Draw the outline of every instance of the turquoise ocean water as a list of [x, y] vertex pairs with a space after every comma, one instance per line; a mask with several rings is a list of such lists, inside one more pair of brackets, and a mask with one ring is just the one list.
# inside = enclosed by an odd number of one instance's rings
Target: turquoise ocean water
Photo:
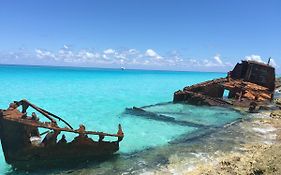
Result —
[[[85, 68], [57, 67], [21, 66], [0, 66], [0, 108], [5, 110], [10, 102], [24, 98], [37, 105], [54, 113], [67, 120], [74, 128], [78, 128], [80, 123], [84, 123], [87, 129], [112, 133], [117, 132], [117, 125], [121, 123], [125, 134], [125, 138], [120, 145], [119, 158], [114, 159], [114, 163], [122, 164], [128, 161], [130, 155], [143, 154], [143, 151], [164, 147], [180, 140], [184, 137], [191, 137], [203, 131], [204, 126], [210, 127], [217, 127], [233, 121], [240, 117], [240, 114], [228, 109], [204, 107], [198, 107], [187, 105], [167, 103], [156, 105], [155, 104], [172, 101], [174, 91], [181, 89], [185, 86], [211, 79], [225, 76], [226, 74], [220, 73], [184, 72], [160, 71], [134, 70], [103, 69]], [[130, 108], [134, 106], [143, 107], [148, 111], [169, 116], [175, 118], [176, 122], [163, 121], [140, 115], [136, 115], [126, 112], [126, 108]], [[5, 162], [2, 151], [0, 151], [0, 174], [9, 173], [13, 174], [18, 172], [13, 171]], [[116, 168], [115, 173], [122, 173], [126, 168], [120, 169]], [[101, 174], [108, 174], [108, 170], [100, 170]], [[88, 169], [95, 169], [96, 166], [89, 166]], [[69, 135], [68, 137], [69, 141], [73, 137]], [[113, 165], [109, 160], [107, 163]], [[152, 154], [150, 151], [146, 154]]]

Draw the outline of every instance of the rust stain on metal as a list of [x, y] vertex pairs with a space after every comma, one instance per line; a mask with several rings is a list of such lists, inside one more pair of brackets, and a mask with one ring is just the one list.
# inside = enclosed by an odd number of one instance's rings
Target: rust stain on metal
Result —
[[[76, 131], [71, 125], [61, 118], [25, 100], [21, 100], [10, 104], [8, 109], [4, 110], [0, 110], [0, 137], [6, 162], [12, 166], [25, 169], [33, 166], [42, 165], [49, 166], [56, 165], [60, 161], [74, 160], [77, 161], [87, 161], [110, 156], [115, 152], [119, 150], [119, 142], [123, 140], [124, 134], [119, 123], [117, 134], [110, 134], [102, 132], [91, 131], [87, 131], [84, 125], [81, 125]], [[31, 107], [49, 120], [47, 123], [40, 120], [34, 111], [31, 116], [28, 116], [27, 109]], [[56, 137], [63, 132], [73, 133], [78, 135], [70, 142], [66, 142], [66, 137], [63, 133], [60, 140]], [[116, 141], [104, 141], [104, 137], [116, 137]], [[58, 126], [57, 120], [64, 122], [67, 126], [63, 128]], [[87, 135], [95, 135], [99, 137], [98, 141], [95, 141]], [[39, 128], [44, 128], [49, 131], [39, 134]], [[21, 112], [17, 109], [21, 107]], [[46, 134], [44, 138], [41, 137]]]
[[275, 87], [275, 68], [267, 64], [260, 63], [253, 61], [242, 61], [241, 63], [237, 63], [234, 69], [228, 73], [227, 78], [221, 78], [212, 80], [186, 87], [182, 90], [176, 91], [174, 94], [173, 102], [184, 102], [196, 105], [225, 106], [230, 106], [251, 107], [253, 110], [253, 106], [262, 105], [269, 103], [273, 100], [274, 91]]

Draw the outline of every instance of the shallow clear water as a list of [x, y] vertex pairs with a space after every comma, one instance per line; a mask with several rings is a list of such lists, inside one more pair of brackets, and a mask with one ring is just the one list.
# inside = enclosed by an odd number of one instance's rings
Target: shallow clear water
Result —
[[176, 119], [176, 121], [185, 121], [196, 124], [206, 126], [221, 126], [240, 117], [240, 114], [228, 109], [224, 109], [219, 107], [199, 106], [196, 106], [184, 104], [177, 104], [169, 103], [171, 104], [159, 105], [151, 106], [142, 108], [148, 111], [153, 112], [155, 113], [164, 115], [168, 117], [172, 117]]
[[[177, 72], [163, 71], [126, 70], [79, 68], [42, 67], [15, 66], [0, 66], [0, 108], [7, 108], [8, 104], [14, 100], [27, 99], [33, 103], [58, 115], [67, 120], [74, 128], [78, 128], [80, 123], [85, 123], [87, 129], [113, 133], [117, 132], [117, 125], [121, 123], [125, 134], [125, 138], [120, 145], [120, 155], [127, 155], [149, 149], [164, 147], [168, 145], [174, 140], [180, 137], [194, 134], [203, 129], [194, 125], [187, 125], [153, 119], [126, 113], [126, 108], [135, 106], [140, 107], [148, 105], [171, 101], [173, 97], [173, 92], [186, 86], [199, 82], [225, 76], [224, 73]], [[217, 108], [198, 107], [178, 104], [174, 105], [169, 103], [165, 105], [157, 105], [143, 108], [146, 110], [158, 114], [166, 115], [173, 118], [177, 121], [183, 121], [191, 123], [209, 126], [221, 126], [240, 117], [240, 114], [227, 109]], [[11, 171], [4, 160], [2, 151], [0, 151], [0, 174]], [[123, 157], [116, 161], [122, 164]], [[67, 135], [69, 141], [73, 136]], [[110, 164], [110, 162], [104, 162]]]

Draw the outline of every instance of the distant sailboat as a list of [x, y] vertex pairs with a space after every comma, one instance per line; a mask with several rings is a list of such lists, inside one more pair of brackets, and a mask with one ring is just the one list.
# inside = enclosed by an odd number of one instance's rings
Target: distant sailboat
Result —
[[121, 70], [125, 70], [125, 67], [121, 67]]

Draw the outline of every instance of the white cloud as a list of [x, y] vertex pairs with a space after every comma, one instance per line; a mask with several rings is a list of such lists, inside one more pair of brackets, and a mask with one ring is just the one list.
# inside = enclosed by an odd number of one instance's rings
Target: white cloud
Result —
[[115, 50], [111, 49], [106, 49], [105, 51], [104, 49], [104, 54], [114, 54], [115, 52]]
[[245, 60], [250, 61], [255, 61], [263, 63], [266, 63], [262, 60], [261, 56], [253, 54], [249, 56], [245, 56]]
[[279, 68], [279, 66], [274, 59], [271, 59], [270, 61], [270, 65], [276, 68]]
[[[191, 70], [200, 70], [223, 71], [231, 70], [236, 62], [231, 62], [217, 54], [212, 57], [203, 59], [201, 58], [188, 58], [175, 51], [169, 53], [165, 55], [161, 55], [151, 48], [144, 51], [143, 52], [133, 48], [123, 49], [115, 49], [109, 48], [104, 50], [82, 49], [75, 50], [71, 47], [64, 45], [62, 48], [54, 51], [43, 49], [36, 49], [32, 51], [24, 50], [19, 50], [15, 52], [8, 52], [4, 54], [0, 52], [1, 59], [0, 62], [5, 64], [5, 62], [26, 64], [31, 63], [41, 64], [68, 65], [78, 65], [96, 66], [109, 65], [114, 67], [117, 66], [124, 66], [130, 68], [151, 68], [162, 69]], [[253, 54], [245, 57], [246, 60], [253, 60], [261, 62], [265, 62], [259, 55]], [[279, 67], [277, 61], [273, 59], [271, 61], [271, 65], [275, 67]]]
[[149, 60], [145, 60], [144, 63], [144, 65], [147, 65], [151, 62]]
[[[245, 60], [252, 61], [256, 61], [262, 63], [267, 64], [267, 60], [266, 63], [261, 57], [261, 56], [253, 54], [249, 56], [245, 56]], [[271, 58], [270, 61], [270, 65], [276, 68], [279, 68], [279, 66], [274, 59]]]
[[41, 59], [56, 59], [55, 55], [51, 52], [46, 50], [39, 49], [35, 49], [36, 56]]
[[195, 59], [190, 59], [188, 60], [190, 64], [191, 65], [196, 66], [200, 66], [201, 65], [199, 61]]
[[214, 56], [213, 59], [209, 60], [210, 59], [204, 59], [200, 65], [200, 63], [196, 65], [202, 66], [209, 67], [224, 67], [229, 66], [229, 64], [225, 64], [220, 57], [220, 55], [218, 54]]
[[100, 54], [98, 53], [93, 52], [84, 50], [79, 51], [75, 56], [77, 56], [75, 57], [82, 59], [80, 60], [88, 61], [86, 60], [90, 61], [95, 60], [100, 58]]
[[129, 49], [128, 52], [134, 54], [138, 52], [136, 49]]
[[65, 45], [62, 47], [65, 49], [69, 49], [69, 46]]
[[162, 56], [152, 49], [148, 49], [143, 53], [135, 49], [129, 49], [117, 50], [109, 48], [100, 52], [96, 52], [89, 50], [81, 50], [76, 52], [64, 46], [64, 47], [56, 52], [45, 51], [37, 49], [35, 50], [38, 58], [46, 58], [58, 60], [69, 63], [84, 63], [107, 64], [135, 65], [144, 66], [155, 66], [160, 67], [171, 66], [176, 67], [191, 68], [193, 69], [197, 67], [202, 68], [219, 67], [217, 66], [223, 67], [227, 67], [232, 65], [229, 63], [224, 63], [218, 54], [213, 57], [214, 58], [201, 60], [199, 59], [187, 59], [175, 52], [170, 55]]
[[219, 65], [223, 65], [223, 63], [221, 59], [220, 60], [220, 55], [218, 53], [215, 57], [214, 55], [214, 59]]
[[151, 49], [147, 49], [145, 53], [145, 56], [158, 60], [163, 58], [157, 53], [155, 51]]
[[56, 55], [57, 59], [60, 60], [64, 60], [66, 62], [76, 62], [80, 60], [75, 59], [76, 57], [75, 58], [75, 53], [73, 51], [65, 49], [65, 48], [61, 49], [60, 49]]

